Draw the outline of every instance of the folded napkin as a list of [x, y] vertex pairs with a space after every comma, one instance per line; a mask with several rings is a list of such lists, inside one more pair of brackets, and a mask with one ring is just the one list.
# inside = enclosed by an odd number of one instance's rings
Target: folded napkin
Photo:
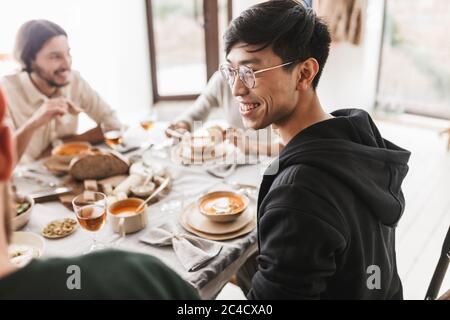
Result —
[[198, 270], [205, 266], [209, 262], [219, 255], [223, 247], [223, 246], [215, 242], [197, 237], [192, 235], [179, 233], [175, 225], [167, 223], [149, 231], [148, 234], [141, 238], [140, 241], [147, 244], [158, 246], [172, 246], [176, 255], [180, 262], [188, 272], [193, 272]]

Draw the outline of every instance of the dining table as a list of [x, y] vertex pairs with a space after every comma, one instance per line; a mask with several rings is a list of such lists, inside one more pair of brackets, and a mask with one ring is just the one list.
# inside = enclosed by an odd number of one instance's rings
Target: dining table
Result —
[[[214, 299], [231, 278], [247, 260], [251, 256], [257, 252], [258, 246], [256, 226], [251, 232], [234, 239], [214, 242], [221, 246], [220, 253], [206, 264], [195, 271], [189, 270], [182, 264], [172, 246], [154, 246], [141, 241], [142, 237], [151, 233], [154, 228], [166, 224], [171, 224], [180, 235], [191, 234], [180, 225], [180, 216], [187, 207], [197, 201], [202, 195], [214, 191], [235, 190], [240, 184], [259, 187], [264, 171], [272, 159], [267, 157], [262, 160], [237, 165], [224, 177], [212, 174], [210, 165], [184, 165], [174, 160], [172, 155], [173, 141], [165, 136], [164, 131], [168, 123], [158, 121], [151, 131], [146, 131], [138, 126], [130, 127], [124, 137], [124, 144], [138, 146], [124, 155], [135, 161], [144, 161], [153, 165], [162, 166], [169, 172], [172, 180], [170, 191], [156, 203], [150, 205], [147, 211], [148, 221], [146, 228], [136, 233], [121, 237], [113, 231], [111, 222], [107, 219], [105, 226], [97, 233], [98, 240], [107, 248], [152, 255], [158, 258], [198, 290], [200, 297], [204, 299]], [[45, 168], [42, 160], [33, 163], [21, 164], [16, 168], [13, 181], [17, 193], [25, 195], [59, 186], [62, 178], [51, 173]], [[64, 238], [55, 240], [45, 239], [45, 247], [42, 258], [81, 256], [91, 244], [91, 238], [88, 232], [79, 227], [74, 233]], [[76, 219], [75, 212], [58, 201], [35, 204], [29, 221], [22, 231], [30, 232], [41, 235], [44, 227], [52, 221], [68, 218]], [[257, 191], [249, 197], [252, 213], [256, 216]]]

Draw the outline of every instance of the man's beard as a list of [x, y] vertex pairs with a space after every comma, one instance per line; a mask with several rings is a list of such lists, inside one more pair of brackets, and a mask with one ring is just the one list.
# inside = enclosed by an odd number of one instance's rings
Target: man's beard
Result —
[[[35, 72], [37, 76], [46, 82], [49, 87], [56, 88], [58, 89], [67, 86], [69, 83], [69, 81], [63, 84], [59, 84], [54, 81], [54, 80], [47, 76], [47, 74], [43, 69], [36, 65], [35, 65], [33, 69], [33, 72]], [[61, 70], [57, 70], [53, 73], [61, 72], [65, 71], [65, 69], [59, 69]]]
[[12, 230], [11, 223], [13, 217], [12, 212], [12, 208], [11, 191], [9, 185], [1, 185], [0, 183], [0, 192], [4, 193], [3, 194], [3, 197], [4, 203], [0, 205], [3, 205], [3, 213], [4, 225], [6, 237], [7, 242], [10, 243], [12, 234]]

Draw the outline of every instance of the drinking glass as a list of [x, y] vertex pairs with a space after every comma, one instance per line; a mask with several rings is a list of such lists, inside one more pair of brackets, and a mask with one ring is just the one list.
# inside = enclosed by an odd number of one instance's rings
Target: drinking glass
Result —
[[106, 222], [107, 212], [107, 198], [105, 194], [97, 192], [91, 193], [92, 197], [86, 199], [83, 193], [72, 200], [73, 208], [80, 226], [91, 235], [92, 243], [86, 254], [87, 253], [103, 248], [103, 246], [97, 243], [96, 235], [104, 226]]
[[158, 119], [157, 111], [152, 108], [149, 112], [140, 122], [141, 127], [146, 131], [149, 132], [154, 128]]

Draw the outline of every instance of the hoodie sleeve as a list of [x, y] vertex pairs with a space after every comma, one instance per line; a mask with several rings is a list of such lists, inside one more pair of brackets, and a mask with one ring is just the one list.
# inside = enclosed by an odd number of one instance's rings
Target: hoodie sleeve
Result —
[[[287, 187], [282, 190], [277, 190], [277, 202], [264, 210], [259, 222], [260, 246], [260, 254], [258, 258], [258, 270], [252, 279], [252, 287], [248, 295], [249, 299], [265, 300], [270, 299], [321, 299], [321, 293], [326, 291], [326, 279], [336, 272], [336, 255], [345, 250], [346, 243], [344, 235], [313, 211], [299, 211], [298, 205], [290, 206], [294, 199], [297, 204], [305, 201], [305, 195], [309, 192]], [[310, 206], [305, 206], [306, 210], [315, 204], [309, 200]]]

